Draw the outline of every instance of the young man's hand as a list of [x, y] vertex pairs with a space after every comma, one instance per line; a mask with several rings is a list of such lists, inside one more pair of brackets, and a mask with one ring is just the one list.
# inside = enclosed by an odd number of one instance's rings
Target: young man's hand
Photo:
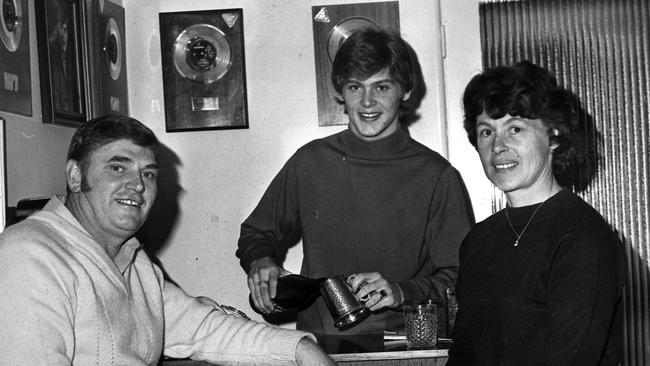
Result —
[[266, 257], [253, 261], [251, 265], [247, 280], [252, 299], [256, 308], [264, 314], [272, 313], [275, 309], [275, 305], [272, 300], [276, 296], [278, 276], [279, 277], [290, 273], [276, 264], [274, 260], [268, 257]]

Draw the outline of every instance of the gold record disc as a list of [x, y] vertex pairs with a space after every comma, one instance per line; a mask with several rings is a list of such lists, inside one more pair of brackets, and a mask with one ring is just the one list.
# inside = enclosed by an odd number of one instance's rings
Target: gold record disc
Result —
[[224, 76], [231, 66], [232, 58], [230, 43], [227, 37], [221, 30], [214, 26], [207, 24], [195, 24], [183, 30], [176, 39], [174, 46], [173, 60], [177, 70], [183, 77], [195, 82], [207, 84], [215, 82]]
[[331, 30], [328, 37], [328, 55], [331, 62], [333, 62], [336, 53], [343, 42], [353, 33], [359, 30], [369, 28], [378, 30], [381, 28], [370, 19], [363, 17], [349, 17], [342, 20], [336, 25]]
[[11, 52], [15, 52], [18, 48], [21, 40], [23, 23], [22, 18], [22, 11], [21, 0], [0, 0], [0, 38], [5, 48]]
[[119, 29], [116, 22], [113, 18], [110, 18], [106, 24], [105, 35], [105, 43], [103, 49], [106, 63], [108, 67], [110, 76], [114, 80], [118, 80], [121, 72], [123, 46], [121, 42], [121, 37]]

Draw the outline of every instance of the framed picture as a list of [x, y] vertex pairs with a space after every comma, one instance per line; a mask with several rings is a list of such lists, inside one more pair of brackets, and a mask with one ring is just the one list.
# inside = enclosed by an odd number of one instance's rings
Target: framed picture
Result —
[[243, 9], [224, 9], [218, 10], [163, 13], [159, 14], [165, 109], [166, 131], [171, 132], [214, 129], [235, 129], [248, 128], [247, 101], [245, 77], [243, 27]]
[[332, 63], [339, 46], [355, 31], [366, 28], [377, 29], [386, 29], [398, 33], [400, 29], [399, 18], [399, 1], [387, 1], [385, 2], [359, 3], [335, 5], [322, 5], [312, 6], [313, 31], [316, 73], [317, 98], [319, 126], [347, 125], [349, 121], [348, 116], [344, 112], [344, 107], [337, 102], [337, 93], [331, 83], [330, 75], [332, 70]]
[[46, 1], [35, 1], [35, 15], [37, 36], [43, 122], [76, 126], [87, 121], [90, 116], [88, 109], [90, 99], [87, 74], [87, 69], [86, 34], [84, 26], [85, 22], [85, 9], [83, 0], [48, 0]]
[[28, 7], [27, 0], [2, 0], [0, 4], [0, 80], [0, 110], [32, 117], [32, 110], [30, 56], [30, 40]]

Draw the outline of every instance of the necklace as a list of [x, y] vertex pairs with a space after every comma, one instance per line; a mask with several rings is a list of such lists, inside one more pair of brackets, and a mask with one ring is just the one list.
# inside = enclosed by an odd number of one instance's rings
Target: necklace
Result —
[[524, 233], [538, 211], [541, 207], [546, 201], [543, 201], [534, 211], [530, 218], [520, 233], [519, 233], [515, 230], [514, 226], [511, 221], [508, 212], [508, 208], [506, 207], [505, 211], [507, 220], [510, 227], [516, 236], [516, 239], [513, 245], [516, 247], [520, 244], [519, 243], [520, 239]]

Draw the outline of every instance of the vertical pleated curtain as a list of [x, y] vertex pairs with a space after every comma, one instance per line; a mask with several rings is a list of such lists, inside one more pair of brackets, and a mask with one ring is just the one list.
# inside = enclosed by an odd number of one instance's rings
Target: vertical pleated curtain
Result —
[[[483, 62], [485, 67], [511, 63], [526, 59], [545, 67], [554, 72], [560, 83], [577, 94], [586, 113], [583, 117], [591, 119], [595, 129], [589, 132], [589, 137], [598, 142], [599, 169], [587, 190], [578, 193], [600, 212], [618, 233], [625, 245], [628, 261], [628, 282], [625, 295], [625, 329], [623, 365], [650, 366], [650, 239], [649, 210], [650, 158], [649, 150], [650, 112], [648, 101], [650, 94], [650, 0], [491, 0], [480, 0], [480, 9]], [[493, 205], [495, 210], [500, 209], [504, 203], [502, 195], [494, 190]]]

